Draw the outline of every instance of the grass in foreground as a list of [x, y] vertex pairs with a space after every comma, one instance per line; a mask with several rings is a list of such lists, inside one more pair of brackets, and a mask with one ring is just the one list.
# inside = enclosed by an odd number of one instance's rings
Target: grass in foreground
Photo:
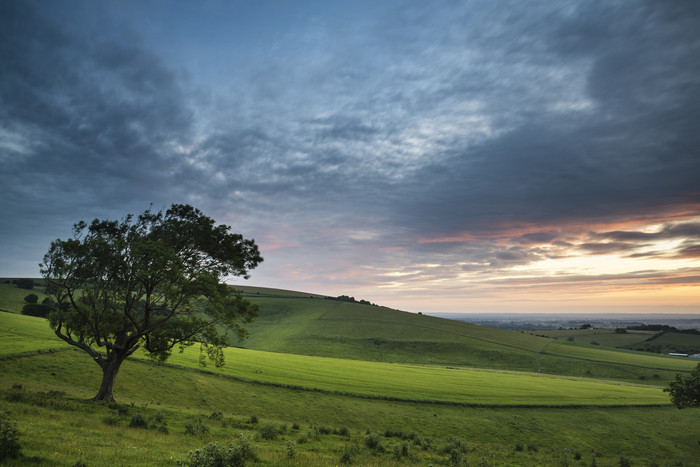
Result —
[[[175, 465], [175, 459], [185, 459], [187, 452], [212, 442], [237, 444], [239, 433], [250, 438], [260, 465], [339, 465], [347, 451], [355, 465], [457, 465], [463, 461], [476, 465], [590, 465], [594, 458], [598, 466], [619, 465], [620, 456], [631, 461], [633, 465], [692, 465], [700, 455], [696, 409], [680, 410], [670, 407], [608, 408], [478, 408], [376, 400], [282, 388], [231, 380], [218, 376], [139, 361], [128, 361], [118, 376], [116, 397], [122, 402], [117, 407], [87, 402], [99, 383], [98, 367], [76, 350], [0, 358], [0, 413], [11, 417], [18, 427], [24, 454], [21, 463], [39, 465], [74, 465], [79, 459], [89, 465]], [[150, 424], [157, 414], [166, 422], [168, 433], [152, 428], [130, 428], [130, 423], [138, 413]], [[190, 435], [186, 427], [199, 424], [207, 427]], [[379, 447], [369, 447], [368, 440], [377, 442]], [[288, 456], [290, 445], [295, 454]]]

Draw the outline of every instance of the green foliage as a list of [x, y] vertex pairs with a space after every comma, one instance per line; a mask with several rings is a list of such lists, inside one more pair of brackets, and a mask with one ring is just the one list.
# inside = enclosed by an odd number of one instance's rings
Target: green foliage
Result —
[[16, 284], [17, 287], [22, 289], [31, 290], [32, 290], [35, 285], [36, 285], [33, 279], [23, 278], [21, 279], [17, 279]]
[[24, 297], [24, 301], [27, 303], [31, 304], [35, 304], [38, 302], [38, 298], [40, 298], [35, 294], [29, 294]]
[[182, 348], [196, 342], [203, 343], [201, 349], [219, 368], [223, 363], [222, 346], [227, 345], [229, 331], [242, 338], [247, 334], [240, 322], [249, 323], [256, 314], [256, 307], [221, 281], [228, 276], [248, 276], [248, 272], [262, 261], [255, 243], [229, 231], [230, 227], [223, 225], [215, 226], [213, 220], [191, 206], [174, 204], [166, 211], [154, 212], [147, 210], [137, 217], [128, 214], [122, 221], [95, 220], [89, 225], [82, 221], [74, 226], [74, 238], [67, 240], [55, 240], [44, 257], [41, 272], [56, 304], [56, 310], [49, 315], [51, 326], [58, 337], [88, 353], [103, 369], [103, 383], [94, 400], [111, 400], [115, 377], [122, 362], [138, 348], [145, 349], [148, 356], [159, 362], [165, 361], [176, 347]]
[[110, 413], [102, 418], [103, 423], [107, 424], [108, 425], [117, 425], [119, 422], [121, 418], [118, 411], [114, 410], [110, 410]]
[[148, 423], [145, 417], [140, 413], [135, 413], [137, 414], [132, 415], [129, 425], [130, 428], [148, 428]]
[[699, 365], [686, 377], [676, 373], [675, 380], [669, 383], [669, 386], [664, 389], [665, 392], [669, 392], [673, 404], [680, 409], [688, 407], [700, 407], [700, 363]]
[[236, 444], [229, 444], [228, 447], [221, 446], [217, 443], [209, 443], [205, 447], [189, 452], [187, 459], [183, 461], [177, 460], [177, 465], [192, 467], [241, 467], [245, 465], [247, 461], [255, 461], [257, 458], [249, 437], [240, 435]]
[[267, 423], [259, 429], [259, 433], [261, 438], [265, 440], [274, 440], [277, 438], [278, 430], [273, 423]]
[[20, 456], [21, 452], [21, 446], [19, 442], [19, 433], [14, 424], [9, 418], [0, 417], [0, 462], [1, 462], [7, 459], [14, 459]]
[[293, 459], [296, 455], [296, 448], [295, 444], [291, 441], [287, 441], [285, 445], [285, 450], [286, 454], [289, 459]]
[[366, 434], [364, 441], [366, 447], [372, 450], [382, 450], [380, 435], [374, 432], [371, 432]]
[[345, 465], [349, 465], [354, 464], [354, 459], [357, 454], [358, 450], [356, 446], [349, 446], [345, 445], [342, 452], [340, 459], [340, 463]]
[[210, 431], [209, 427], [204, 424], [201, 418], [196, 418], [193, 422], [189, 422], [185, 424], [185, 434], [201, 437], [208, 435]]
[[22, 308], [21, 313], [24, 315], [37, 317], [46, 318], [52, 310], [51, 306], [45, 304], [31, 303], [26, 303]]

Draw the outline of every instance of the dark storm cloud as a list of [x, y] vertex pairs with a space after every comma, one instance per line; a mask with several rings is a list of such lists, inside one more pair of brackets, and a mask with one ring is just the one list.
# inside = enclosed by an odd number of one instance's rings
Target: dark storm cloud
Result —
[[2, 126], [19, 137], [14, 153], [5, 153], [3, 163], [11, 159], [13, 180], [3, 180], [9, 196], [20, 204], [29, 200], [18, 200], [28, 191], [34, 202], [48, 203], [56, 207], [87, 201], [113, 207], [162, 189], [164, 174], [177, 169], [169, 155], [176, 144], [189, 132], [191, 117], [183, 102], [183, 95], [171, 72], [152, 54], [138, 46], [134, 38], [126, 30], [119, 41], [104, 41], [97, 37], [85, 37], [57, 28], [26, 2], [3, 2], [0, 30], [0, 61], [6, 65], [0, 78], [0, 94]]
[[[696, 178], [700, 172], [699, 135], [695, 129], [700, 99], [700, 37], [698, 6], [693, 2], [619, 2], [614, 5], [598, 3], [578, 4], [567, 13], [550, 11], [546, 23], [538, 11], [523, 15], [513, 35], [502, 29], [497, 31], [503, 54], [514, 61], [508, 66], [484, 57], [480, 72], [469, 74], [469, 88], [465, 91], [460, 82], [452, 88], [452, 97], [487, 95], [486, 109], [494, 109], [493, 119], [515, 125], [479, 144], [452, 147], [438, 163], [421, 169], [415, 176], [409, 212], [416, 216], [416, 227], [430, 234], [483, 229], [497, 218], [547, 223], [579, 218], [596, 219], [653, 209], [671, 203], [697, 203], [700, 199]], [[582, 94], [570, 97], [586, 102], [565, 112], [557, 109], [555, 103], [566, 98], [552, 76], [558, 73], [583, 81]], [[537, 71], [519, 75], [533, 79], [517, 86], [510, 81], [518, 77], [518, 68], [529, 66]], [[504, 82], [486, 72], [500, 70], [508, 76]], [[507, 115], [501, 114], [503, 105], [509, 106]]]

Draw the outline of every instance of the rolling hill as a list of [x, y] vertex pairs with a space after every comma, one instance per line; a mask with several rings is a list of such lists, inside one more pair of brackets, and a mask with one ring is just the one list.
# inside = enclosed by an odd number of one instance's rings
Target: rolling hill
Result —
[[[14, 312], [0, 312], [0, 412], [18, 426], [25, 452], [17, 465], [28, 462], [37, 465], [170, 465], [211, 441], [226, 447], [249, 439], [261, 465], [333, 465], [350, 462], [361, 465], [573, 465], [581, 461], [597, 465], [691, 465], [698, 455], [696, 409], [677, 411], [660, 388], [677, 372], [693, 369], [695, 361], [574, 343], [332, 299], [317, 295], [247, 287], [244, 294], [260, 305], [260, 316], [250, 328], [251, 337], [236, 348], [225, 349], [226, 366], [200, 368], [197, 345], [159, 365], [135, 353], [119, 374], [115, 395], [121, 404], [93, 404], [85, 401], [99, 386], [99, 369], [84, 353], [55, 338], [44, 319], [20, 315], [22, 294], [4, 294], [6, 285], [0, 284], [0, 297]], [[139, 419], [167, 421], [166, 431], [131, 426]], [[191, 426], [203, 426], [206, 434], [191, 434]]]
[[657, 355], [567, 342], [520, 332], [503, 330], [457, 321], [406, 312], [383, 307], [340, 301], [317, 295], [273, 289], [237, 286], [247, 298], [259, 305], [260, 315], [249, 327], [250, 337], [242, 342], [232, 342], [233, 345], [255, 350], [381, 362], [405, 363], [514, 370], [582, 377], [604, 378], [628, 381], [642, 381], [660, 385], [671, 379], [676, 371], [689, 371], [697, 362]]

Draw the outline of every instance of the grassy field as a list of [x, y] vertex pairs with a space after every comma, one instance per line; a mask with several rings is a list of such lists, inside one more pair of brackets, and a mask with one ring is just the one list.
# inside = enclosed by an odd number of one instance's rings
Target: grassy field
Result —
[[[633, 465], [692, 466], [700, 456], [699, 409], [676, 410], [661, 389], [677, 371], [689, 371], [698, 363], [694, 361], [573, 343], [363, 305], [334, 301], [309, 294], [253, 288], [245, 292], [261, 305], [261, 315], [245, 348], [227, 348], [224, 368], [199, 368], [196, 346], [160, 365], [135, 357], [123, 364], [114, 393], [120, 404], [111, 406], [86, 402], [99, 387], [100, 371], [87, 355], [56, 339], [45, 320], [12, 313], [0, 313], [0, 417], [10, 418], [19, 431], [24, 456], [13, 465], [125, 465], [171, 465], [210, 442], [252, 446], [256, 465], [338, 465], [348, 461], [356, 465], [581, 465], [616, 466], [628, 461]], [[333, 355], [349, 353], [346, 359], [308, 355], [310, 345], [321, 342], [345, 344]], [[310, 336], [296, 354], [279, 353], [304, 335]], [[140, 416], [151, 428], [129, 427]], [[502, 368], [510, 364], [530, 371], [507, 371]], [[414, 362], [401, 361], [413, 353]]]
[[10, 279], [0, 279], [0, 311], [7, 311], [15, 313], [20, 313], [25, 302], [23, 298], [30, 294], [34, 294], [38, 296], [38, 302], [40, 303], [47, 296], [42, 292], [40, 287], [36, 287], [32, 290], [22, 289], [11, 283], [6, 283], [4, 282]]
[[[636, 465], [693, 465], [700, 454], [696, 409], [680, 411], [671, 407], [565, 408], [480, 408], [362, 398], [279, 387], [234, 380], [211, 374], [138, 360], [127, 361], [119, 375], [115, 396], [123, 403], [117, 408], [83, 401], [94, 393], [100, 377], [97, 365], [79, 351], [69, 350], [0, 357], [0, 413], [9, 414], [19, 430], [24, 451], [23, 465], [74, 465], [79, 459], [89, 465], [175, 465], [175, 459], [184, 459], [189, 451], [211, 442], [236, 443], [240, 433], [250, 437], [260, 465], [339, 465], [346, 450], [356, 465], [458, 465], [460, 460], [477, 465], [580, 465], [590, 465], [594, 459], [599, 466], [619, 465], [621, 456]], [[128, 427], [137, 413], [150, 420], [158, 413], [167, 422], [168, 434], [152, 429]], [[185, 427], [195, 425], [198, 418], [209, 432], [188, 436]], [[380, 448], [367, 447], [368, 432], [376, 435]], [[295, 455], [287, 456], [290, 444]], [[275, 439], [267, 439], [272, 431]]]
[[[637, 405], [668, 404], [668, 397], [655, 387], [536, 374], [386, 363], [284, 354], [233, 348], [227, 348], [224, 355], [229, 364], [220, 369], [208, 367], [208, 371], [247, 381], [316, 390], [374, 398], [480, 405], [534, 405], [557, 406], [600, 405]], [[2, 313], [0, 317], [0, 352], [6, 356], [28, 351], [71, 348], [53, 336], [45, 319]], [[176, 352], [168, 363], [188, 368], [199, 368], [199, 349], [194, 345], [181, 354]]]
[[531, 332], [534, 334], [577, 343], [604, 346], [667, 354], [673, 352], [687, 353], [691, 354], [700, 353], [700, 335], [676, 332], [669, 332], [659, 333], [655, 331], [649, 331], [629, 330], [625, 333], [617, 333], [611, 329], [569, 329], [567, 330], [555, 330]]
[[621, 347], [638, 345], [657, 334], [653, 331], [629, 331], [623, 334], [617, 333], [612, 329], [571, 329], [569, 330], [551, 330], [531, 332], [534, 334], [541, 335], [558, 339], [587, 344], [596, 345], [596, 344], [607, 347]]

